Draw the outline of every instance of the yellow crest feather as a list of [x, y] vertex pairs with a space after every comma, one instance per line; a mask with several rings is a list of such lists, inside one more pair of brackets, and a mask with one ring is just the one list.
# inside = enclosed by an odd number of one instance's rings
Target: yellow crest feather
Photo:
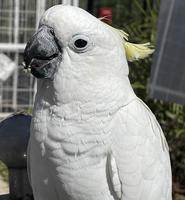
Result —
[[106, 24], [106, 25], [114, 31], [118, 33], [118, 34], [122, 39], [124, 50], [125, 48], [126, 57], [128, 61], [132, 61], [146, 58], [147, 57], [154, 52], [154, 49], [151, 49], [150, 44], [151, 43], [137, 44], [128, 42], [128, 40], [129, 34], [128, 34], [122, 30], [118, 29], [117, 29]]
[[125, 43], [124, 41], [124, 45], [126, 56], [128, 61], [132, 61], [146, 58], [147, 57], [154, 52], [154, 50], [150, 48], [150, 43], [138, 44], [131, 43], [126, 41]]

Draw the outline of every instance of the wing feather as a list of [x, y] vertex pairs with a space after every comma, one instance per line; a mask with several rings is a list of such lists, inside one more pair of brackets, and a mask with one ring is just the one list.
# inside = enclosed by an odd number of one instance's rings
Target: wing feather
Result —
[[113, 140], [112, 151], [115, 158], [116, 165], [118, 170], [119, 178], [121, 182], [122, 200], [171, 200], [171, 171], [170, 162], [167, 144], [163, 132], [155, 117], [150, 110], [140, 99], [135, 99], [137, 100], [133, 101], [125, 107], [120, 110], [115, 119], [114, 136], [115, 136]]

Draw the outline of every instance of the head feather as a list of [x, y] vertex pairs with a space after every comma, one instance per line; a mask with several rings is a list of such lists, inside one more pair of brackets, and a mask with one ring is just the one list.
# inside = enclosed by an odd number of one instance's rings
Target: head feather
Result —
[[152, 49], [150, 43], [137, 44], [128, 42], [128, 40], [129, 34], [120, 29], [115, 28], [106, 24], [106, 26], [108, 26], [110, 28], [120, 36], [122, 40], [123, 46], [123, 47], [125, 50], [126, 57], [128, 61], [133, 61], [146, 58], [147, 57], [154, 52], [154, 49]]

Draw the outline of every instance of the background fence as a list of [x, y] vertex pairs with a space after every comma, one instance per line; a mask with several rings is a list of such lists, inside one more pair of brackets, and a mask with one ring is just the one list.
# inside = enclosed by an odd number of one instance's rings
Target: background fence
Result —
[[9, 112], [14, 112], [18, 110], [24, 109], [28, 109], [32, 107], [34, 99], [34, 94], [36, 89], [36, 85], [34, 77], [27, 74], [23, 71], [23, 67], [21, 66], [23, 61], [23, 53], [26, 43], [31, 36], [35, 31], [38, 25], [39, 20], [43, 12], [50, 7], [57, 4], [69, 4], [77, 6], [79, 5], [79, 0], [0, 0], [0, 52], [8, 56], [15, 64], [16, 68], [11, 76], [5, 81], [0, 81], [0, 113]]

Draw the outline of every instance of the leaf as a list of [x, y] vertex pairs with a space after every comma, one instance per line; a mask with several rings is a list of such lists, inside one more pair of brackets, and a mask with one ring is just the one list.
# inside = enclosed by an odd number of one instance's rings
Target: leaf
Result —
[[185, 135], [185, 129], [177, 129], [175, 130], [176, 134], [176, 138], [179, 138], [183, 135]]
[[165, 113], [167, 117], [171, 119], [175, 119], [176, 117], [177, 116], [173, 113], [167, 110]]
[[132, 87], [135, 89], [144, 89], [142, 90], [146, 89], [146, 86], [141, 84], [142, 83], [136, 82], [132, 84]]

